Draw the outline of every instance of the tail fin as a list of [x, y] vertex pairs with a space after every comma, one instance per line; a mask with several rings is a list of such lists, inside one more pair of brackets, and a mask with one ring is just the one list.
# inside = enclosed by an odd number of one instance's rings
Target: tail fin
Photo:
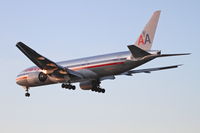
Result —
[[152, 16], [148, 23], [146, 25], [142, 32], [135, 43], [133, 44], [140, 48], [146, 51], [151, 49], [155, 33], [159, 18], [160, 14], [161, 11], [155, 11]]

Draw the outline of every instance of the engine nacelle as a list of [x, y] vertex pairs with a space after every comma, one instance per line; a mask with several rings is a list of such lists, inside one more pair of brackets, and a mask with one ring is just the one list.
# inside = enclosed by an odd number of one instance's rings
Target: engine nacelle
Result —
[[98, 82], [93, 80], [88, 80], [90, 81], [86, 81], [80, 82], [80, 88], [84, 90], [90, 90], [97, 87], [99, 83]]
[[28, 75], [27, 82], [31, 85], [29, 86], [33, 86], [43, 84], [48, 81], [48, 76], [42, 72], [35, 72], [33, 73], [29, 73]]
[[48, 76], [42, 72], [40, 72], [38, 76], [39, 81], [44, 82], [47, 80]]

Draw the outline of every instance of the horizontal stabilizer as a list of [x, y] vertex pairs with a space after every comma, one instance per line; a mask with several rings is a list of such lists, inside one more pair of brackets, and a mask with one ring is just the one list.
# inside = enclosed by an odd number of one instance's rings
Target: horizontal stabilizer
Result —
[[190, 55], [192, 53], [183, 53], [179, 54], [163, 54], [156, 56], [158, 57], [162, 57], [175, 56], [179, 56], [186, 55]]
[[128, 47], [134, 58], [141, 58], [146, 56], [151, 55], [151, 54], [134, 45], [129, 45]]
[[130, 76], [133, 74], [140, 73], [151, 73], [153, 71], [157, 71], [161, 70], [170, 69], [176, 68], [183, 65], [180, 65], [182, 64], [178, 65], [175, 65], [162, 67], [152, 68], [145, 69], [133, 70], [128, 71], [124, 73], [122, 73], [122, 74]]

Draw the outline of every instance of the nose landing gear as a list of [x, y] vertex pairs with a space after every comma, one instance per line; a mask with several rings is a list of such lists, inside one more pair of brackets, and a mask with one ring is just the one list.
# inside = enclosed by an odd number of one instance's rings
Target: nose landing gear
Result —
[[25, 91], [26, 91], [25, 95], [26, 97], [30, 97], [29, 88], [27, 87], [25, 87]]

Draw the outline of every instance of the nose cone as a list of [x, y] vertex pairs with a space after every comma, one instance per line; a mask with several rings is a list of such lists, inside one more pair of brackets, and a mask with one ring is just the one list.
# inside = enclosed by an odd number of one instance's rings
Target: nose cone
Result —
[[27, 75], [18, 75], [16, 79], [16, 83], [19, 85], [23, 86], [27, 86]]

